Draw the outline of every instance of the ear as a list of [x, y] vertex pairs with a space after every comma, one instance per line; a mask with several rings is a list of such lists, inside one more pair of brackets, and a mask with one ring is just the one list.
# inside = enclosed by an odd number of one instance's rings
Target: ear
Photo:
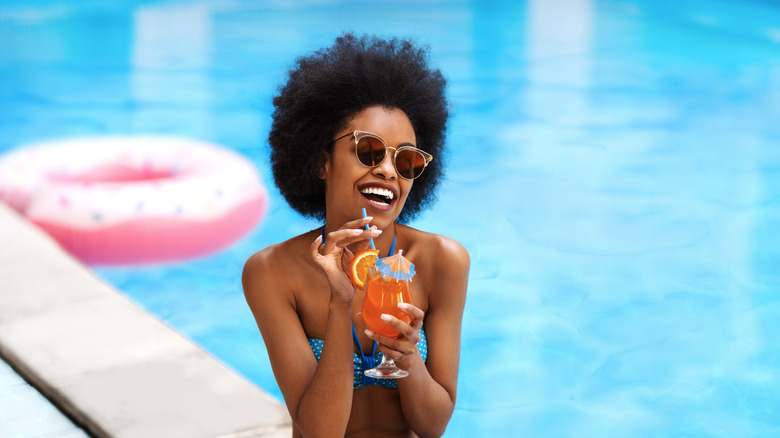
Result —
[[326, 180], [330, 173], [331, 155], [327, 152], [323, 152], [322, 164], [318, 172], [318, 177], [322, 180]]

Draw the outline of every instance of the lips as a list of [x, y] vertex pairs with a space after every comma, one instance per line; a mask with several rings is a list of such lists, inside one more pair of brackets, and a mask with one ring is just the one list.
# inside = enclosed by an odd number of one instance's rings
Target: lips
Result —
[[385, 184], [377, 183], [369, 183], [360, 186], [359, 191], [371, 204], [380, 209], [385, 209], [390, 207], [398, 198], [397, 188]]

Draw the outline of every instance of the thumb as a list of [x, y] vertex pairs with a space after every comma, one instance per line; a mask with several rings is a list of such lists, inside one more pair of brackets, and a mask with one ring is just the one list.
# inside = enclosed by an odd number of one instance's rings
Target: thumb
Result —
[[355, 253], [357, 253], [365, 250], [368, 249], [369, 245], [369, 241], [368, 240], [364, 240], [359, 242], [358, 242], [355, 249], [356, 249]]
[[310, 255], [312, 259], [317, 260], [320, 255], [319, 250], [319, 248], [322, 242], [322, 236], [318, 236], [312, 243], [310, 247]]

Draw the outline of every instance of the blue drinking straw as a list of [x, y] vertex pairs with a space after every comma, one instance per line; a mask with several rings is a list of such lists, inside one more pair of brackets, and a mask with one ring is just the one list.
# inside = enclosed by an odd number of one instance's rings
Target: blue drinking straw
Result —
[[[372, 238], [369, 239], [371, 249], [375, 249], [375, 246]], [[362, 208], [363, 218], [367, 217], [367, 213], [365, 208]], [[369, 230], [369, 226], [367, 223], [365, 226], [366, 231], [367, 230]]]

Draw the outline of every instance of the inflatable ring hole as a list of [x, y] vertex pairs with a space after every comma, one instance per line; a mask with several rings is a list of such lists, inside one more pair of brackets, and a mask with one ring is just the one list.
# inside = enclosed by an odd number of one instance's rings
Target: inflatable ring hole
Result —
[[154, 168], [150, 166], [144, 166], [141, 168], [121, 163], [103, 163], [81, 171], [73, 173], [61, 172], [51, 172], [47, 174], [47, 179], [52, 182], [61, 183], [116, 183], [150, 181], [166, 179], [176, 176], [177, 172], [172, 169], [166, 169]]

